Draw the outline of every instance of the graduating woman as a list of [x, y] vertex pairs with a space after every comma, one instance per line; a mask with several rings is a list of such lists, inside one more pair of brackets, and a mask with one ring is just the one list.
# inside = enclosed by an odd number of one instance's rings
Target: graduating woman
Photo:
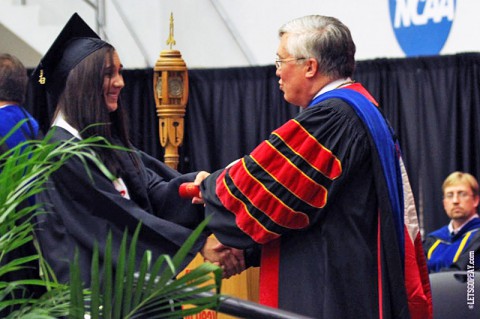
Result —
[[[127, 228], [130, 236], [141, 221], [142, 225], [137, 247], [139, 261], [145, 250], [151, 251], [154, 258], [162, 254], [174, 255], [194, 229], [203, 218], [202, 206], [192, 205], [188, 199], [181, 199], [178, 194], [179, 185], [184, 182], [193, 181], [197, 173], [181, 175], [161, 162], [134, 148], [129, 141], [125, 112], [119, 97], [124, 84], [120, 58], [112, 46], [99, 38], [78, 15], [74, 14], [53, 44], [32, 75], [31, 80], [35, 103], [39, 103], [43, 97], [51, 107], [55, 107], [52, 129], [53, 133], [52, 141], [79, 140], [93, 136], [102, 136], [111, 143], [129, 149], [125, 151], [99, 147], [94, 150], [95, 154], [117, 178], [112, 181], [92, 163], [87, 163], [88, 167], [78, 158], [74, 157], [58, 170], [47, 184], [45, 192], [40, 195], [38, 201], [45, 204], [46, 214], [39, 215], [37, 235], [43, 254], [60, 282], [69, 281], [69, 265], [78, 249], [83, 282], [89, 283], [91, 259], [94, 243], [98, 241], [101, 257], [108, 233], [113, 232], [114, 255]], [[200, 251], [211, 260], [227, 264], [237, 261], [224, 246], [214, 251], [215, 241], [205, 235], [195, 245], [188, 262]]]

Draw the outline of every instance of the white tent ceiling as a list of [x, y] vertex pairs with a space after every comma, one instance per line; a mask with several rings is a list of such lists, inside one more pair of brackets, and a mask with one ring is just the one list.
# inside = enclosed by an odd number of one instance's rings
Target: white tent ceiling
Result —
[[[401, 57], [405, 56], [396, 40], [390, 19], [389, 6], [397, 0], [333, 0], [105, 0], [105, 38], [116, 47], [126, 68], [144, 68], [153, 66], [161, 50], [168, 49], [166, 42], [169, 34], [170, 13], [174, 14], [174, 35], [176, 42], [174, 49], [180, 50], [189, 68], [204, 68], [229, 67], [273, 64], [278, 43], [277, 31], [281, 24], [291, 19], [308, 14], [318, 14], [335, 16], [349, 26], [357, 46], [357, 59], [361, 60], [382, 57]], [[0, 51], [21, 51], [27, 55], [26, 64], [35, 62], [43, 55], [73, 12], [77, 12], [95, 29], [97, 24], [95, 20], [95, 12], [89, 4], [93, 0], [0, 0], [0, 25], [17, 35], [20, 42], [31, 44], [32, 50], [18, 49], [19, 45], [0, 28]], [[480, 11], [480, 2], [473, 0], [456, 1], [455, 19], [448, 39], [441, 53], [446, 54], [470, 51], [480, 51], [480, 41], [475, 33], [480, 27], [480, 23], [475, 14]], [[431, 6], [440, 3], [449, 4], [455, 0], [434, 1], [430, 0], [398, 0], [406, 5], [424, 3]]]

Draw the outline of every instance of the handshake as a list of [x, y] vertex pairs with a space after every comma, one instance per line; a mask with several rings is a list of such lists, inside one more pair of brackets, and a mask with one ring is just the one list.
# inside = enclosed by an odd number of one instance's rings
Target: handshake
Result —
[[242, 272], [245, 268], [244, 252], [242, 250], [226, 246], [221, 243], [213, 236], [208, 237], [203, 248], [202, 247], [201, 253], [204, 258], [204, 260], [212, 263], [222, 268], [223, 272], [223, 278], [227, 279]]
[[[242, 272], [245, 268], [244, 254], [242, 250], [222, 245], [212, 234], [207, 240], [201, 251], [202, 256], [204, 257], [204, 261], [210, 262], [222, 268], [223, 272], [223, 278], [227, 279]], [[193, 183], [184, 183], [179, 186], [179, 195], [184, 198], [191, 198], [200, 200], [201, 198], [199, 187]], [[199, 203], [199, 201], [193, 203]]]

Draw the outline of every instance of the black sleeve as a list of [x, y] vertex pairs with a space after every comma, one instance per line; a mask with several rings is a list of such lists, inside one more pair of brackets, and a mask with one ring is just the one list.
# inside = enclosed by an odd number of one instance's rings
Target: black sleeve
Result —
[[[150, 209], [148, 201], [140, 202], [122, 197], [107, 177], [91, 163], [87, 169], [79, 158], [73, 157], [54, 173], [45, 190], [38, 198], [38, 203], [44, 203], [47, 212], [38, 216], [37, 237], [47, 260], [51, 265], [61, 282], [68, 281], [68, 262], [72, 260], [75, 249], [79, 250], [82, 268], [87, 270], [82, 274], [84, 281], [88, 282], [88, 269], [90, 269], [90, 260], [95, 242], [99, 242], [100, 252], [102, 256], [107, 233], [112, 232], [113, 238], [114, 252], [118, 252], [118, 248], [125, 229], [131, 235], [141, 221], [142, 226], [137, 247], [137, 259], [138, 261], [146, 250], [151, 251], [153, 259], [164, 253], [173, 256], [183, 244], [191, 233], [198, 220], [198, 208], [188, 202], [178, 200], [177, 186], [168, 181], [169, 174], [165, 180], [152, 172], [148, 173], [156, 176], [153, 188], [143, 192], [153, 196], [159, 192], [168, 192], [161, 195], [152, 206], [160, 209], [154, 213]], [[206, 240], [206, 234], [196, 244], [184, 264], [185, 267], [201, 248]], [[182, 220], [182, 215], [188, 216], [188, 220], [195, 216], [189, 227], [180, 224], [179, 219]], [[156, 182], [165, 186], [155, 188]], [[142, 198], [148, 197], [142, 194]]]

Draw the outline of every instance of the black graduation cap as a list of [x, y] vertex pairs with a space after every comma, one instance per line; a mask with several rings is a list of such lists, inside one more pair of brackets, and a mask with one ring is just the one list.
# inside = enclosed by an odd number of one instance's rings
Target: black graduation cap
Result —
[[[78, 14], [74, 13], [55, 40], [36, 68], [32, 73], [30, 80], [34, 96], [33, 98], [35, 103], [47, 104], [47, 109], [54, 109], [59, 97], [63, 90], [69, 73], [76, 65], [89, 55], [107, 44], [106, 42], [100, 39], [98, 35], [94, 32]], [[42, 103], [42, 95], [45, 102]]]

